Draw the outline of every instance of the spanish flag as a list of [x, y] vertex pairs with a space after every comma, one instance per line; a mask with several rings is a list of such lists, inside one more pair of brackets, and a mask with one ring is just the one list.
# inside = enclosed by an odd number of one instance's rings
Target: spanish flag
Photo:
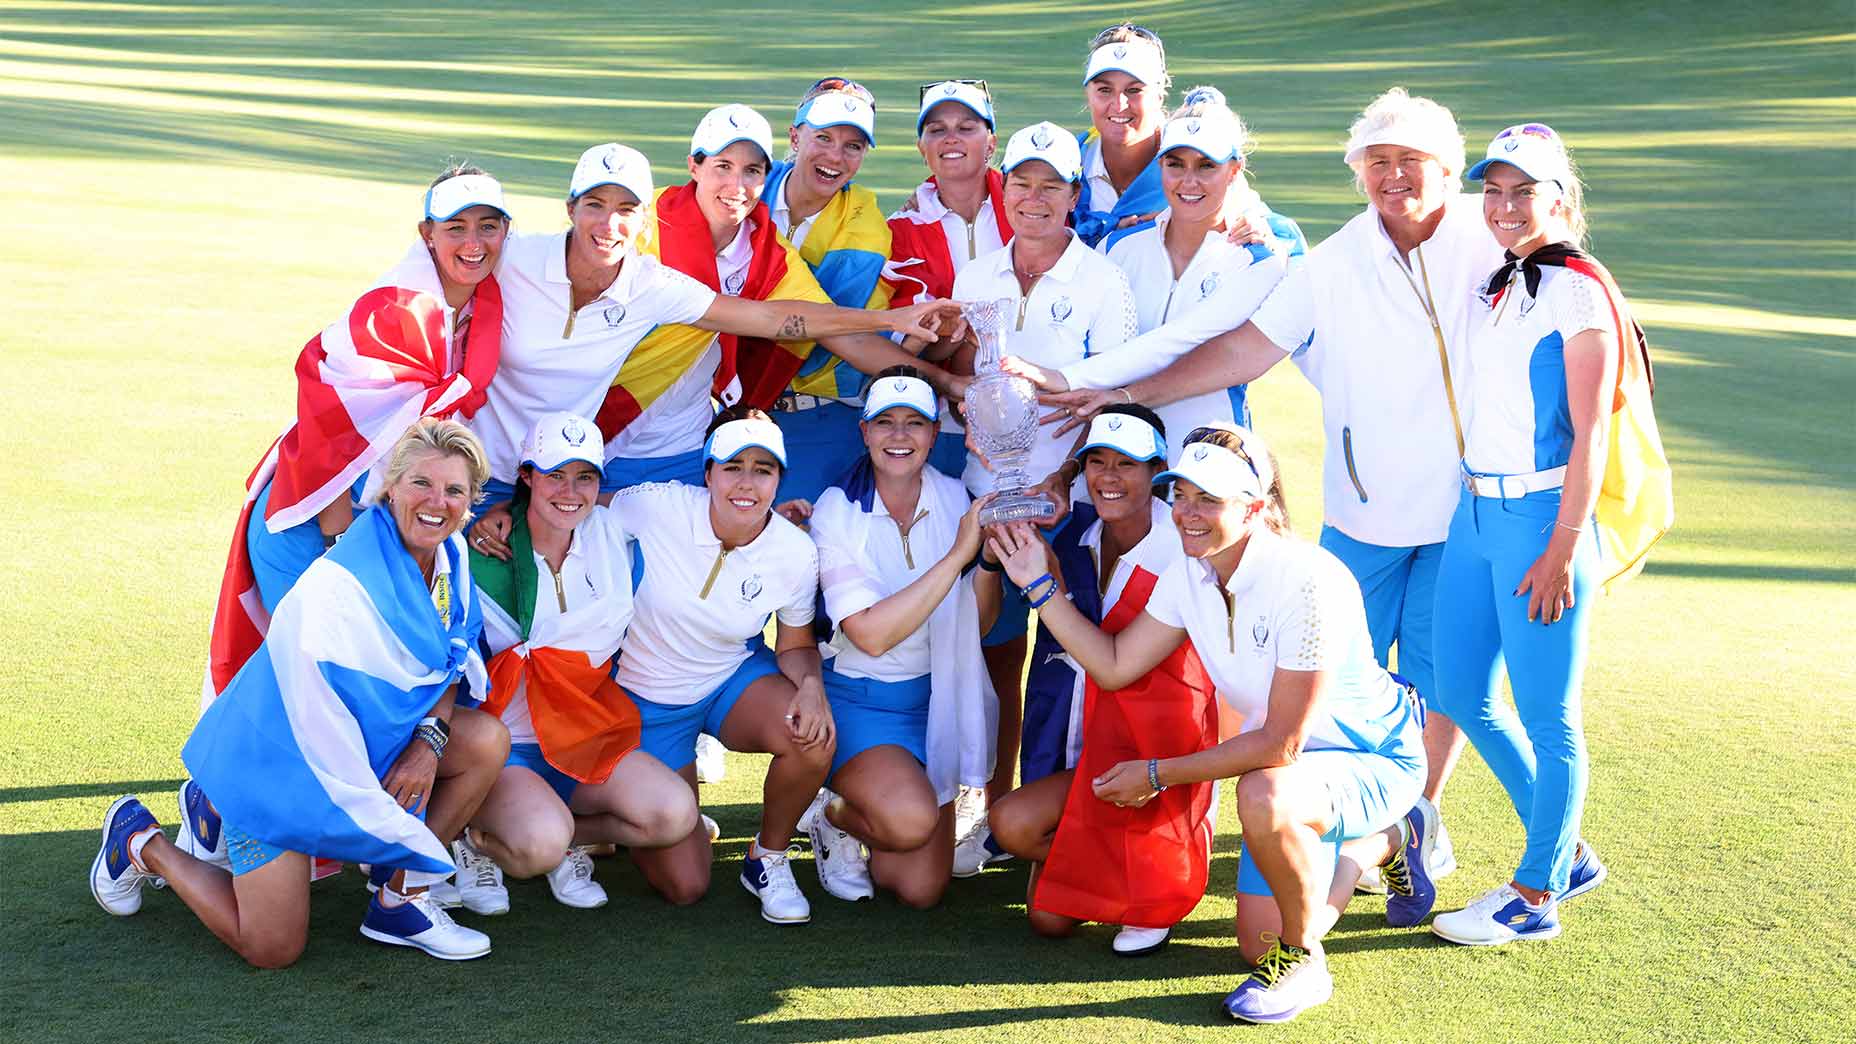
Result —
[[[873, 192], [861, 186], [847, 183], [818, 214], [798, 251], [832, 302], [844, 308], [883, 310], [889, 306], [890, 289], [881, 279], [891, 246], [891, 232]], [[850, 398], [861, 394], [865, 376], [825, 348], [815, 345], [803, 362], [791, 385], [796, 392], [827, 398]], [[779, 189], [794, 167], [789, 163], [775, 163], [762, 193], [762, 199], [777, 199]]]
[[[624, 363], [595, 419], [608, 443], [697, 361], [716, 334], [689, 326], [667, 325], [656, 328], [641, 341]], [[636, 249], [723, 293], [712, 238], [696, 200], [694, 183], [661, 189], [655, 197], [654, 217]], [[714, 385], [715, 394], [727, 404], [742, 403], [769, 409], [798, 371], [816, 342], [781, 342], [723, 334], [719, 336], [723, 356]], [[827, 304], [831, 301], [806, 264], [775, 228], [767, 205], [758, 202], [748, 218], [752, 257], [743, 285], [732, 295], [757, 300], [801, 300]]]

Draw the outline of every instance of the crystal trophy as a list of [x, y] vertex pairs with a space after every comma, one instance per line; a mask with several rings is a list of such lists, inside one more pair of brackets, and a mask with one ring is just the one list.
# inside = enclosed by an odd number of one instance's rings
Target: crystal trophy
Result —
[[1005, 373], [1001, 368], [1005, 335], [1016, 303], [1004, 297], [998, 300], [963, 304], [961, 313], [976, 335], [979, 346], [974, 366], [975, 376], [963, 400], [966, 423], [974, 442], [995, 474], [994, 499], [979, 513], [979, 523], [989, 525], [1054, 517], [1056, 508], [1047, 497], [1026, 493], [1033, 481], [1025, 472], [1038, 434], [1038, 405], [1034, 386], [1027, 380]]

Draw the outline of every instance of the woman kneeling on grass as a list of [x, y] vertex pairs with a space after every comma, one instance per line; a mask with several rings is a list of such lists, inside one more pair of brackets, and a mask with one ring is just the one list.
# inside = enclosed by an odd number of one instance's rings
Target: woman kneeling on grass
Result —
[[993, 772], [998, 706], [980, 656], [980, 637], [998, 608], [996, 584], [990, 606], [979, 605], [968, 569], [981, 548], [977, 512], [960, 481], [928, 466], [939, 432], [939, 409], [933, 390], [913, 368], [899, 367], [882, 373], [867, 390], [861, 430], [867, 454], [840, 483], [827, 489], [811, 514], [826, 609], [836, 625], [835, 657], [825, 665], [824, 684], [839, 734], [828, 791], [821, 791], [806, 821], [822, 886], [846, 901], [871, 897], [879, 884], [910, 906], [924, 909], [938, 902], [952, 875], [955, 799], [961, 785], [983, 786]]
[[[1223, 1003], [1233, 1019], [1281, 1023], [1330, 998], [1333, 989], [1320, 940], [1350, 897], [1360, 863], [1385, 864], [1389, 878], [1401, 881], [1427, 840], [1400, 818], [1414, 803], [1426, 775], [1416, 695], [1374, 662], [1357, 585], [1333, 555], [1289, 535], [1271, 456], [1256, 436], [1234, 426], [1199, 428], [1186, 439], [1178, 465], [1158, 478], [1173, 481], [1173, 515], [1186, 557], [1161, 576], [1141, 616], [1111, 636], [1063, 598], [1048, 600], [1039, 619], [1100, 687], [1121, 688], [1137, 681], [1190, 637], [1221, 697], [1243, 718], [1240, 734], [1214, 747], [1178, 757], [1123, 761], [1093, 779], [1095, 796], [1117, 806], [1143, 807], [1171, 785], [1235, 777], [1244, 837], [1237, 919], [1240, 950], [1256, 969]], [[1014, 581], [1033, 587], [1046, 566], [1043, 547], [1029, 527], [1017, 525], [993, 534], [992, 545]]]
[[[454, 870], [442, 839], [454, 837], [483, 801], [508, 753], [507, 732], [493, 718], [454, 704], [460, 679], [475, 693], [487, 692], [487, 677], [476, 647], [483, 620], [460, 531], [488, 475], [488, 465], [477, 439], [455, 421], [426, 419], [411, 427], [392, 450], [381, 499], [352, 523], [336, 546], [315, 561], [278, 605], [267, 639], [198, 722], [181, 755], [193, 778], [214, 797], [222, 816], [230, 872], [189, 855], [169, 841], [140, 800], [126, 795], [111, 805], [91, 873], [92, 893], [105, 910], [122, 917], [139, 911], [143, 883], [159, 874], [215, 934], [254, 966], [274, 968], [294, 963], [307, 942], [311, 856], [373, 864], [380, 886], [359, 929], [368, 938], [453, 960], [481, 957], [491, 950], [486, 935], [454, 923], [426, 891]], [[429, 801], [439, 780], [450, 784], [446, 802]]]
[[673, 771], [639, 747], [640, 721], [637, 708], [611, 677], [611, 665], [632, 616], [632, 554], [616, 512], [596, 504], [604, 463], [604, 447], [594, 422], [570, 413], [554, 413], [539, 420], [524, 444], [514, 499], [509, 562], [473, 552], [473, 573], [485, 598], [485, 634], [493, 692], [484, 709], [499, 714], [511, 735], [511, 757], [465, 836], [453, 845], [467, 906], [487, 912], [508, 910], [503, 871], [525, 878], [544, 874], [555, 899], [570, 907], [603, 906], [608, 896], [592, 876], [592, 859], [574, 845], [615, 843], [635, 848], [663, 847], [685, 839], [698, 821], [694, 796]]

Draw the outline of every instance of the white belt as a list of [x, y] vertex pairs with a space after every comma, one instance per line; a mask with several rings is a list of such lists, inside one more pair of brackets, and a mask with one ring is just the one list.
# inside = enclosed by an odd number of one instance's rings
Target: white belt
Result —
[[1508, 475], [1475, 475], [1465, 472], [1462, 477], [1464, 489], [1476, 496], [1506, 499], [1523, 497], [1535, 492], [1559, 489], [1565, 484], [1566, 465], [1531, 473]]
[[831, 404], [843, 404], [855, 408], [858, 404], [851, 401], [800, 393], [789, 393], [781, 396], [774, 404], [774, 412], [802, 412]]

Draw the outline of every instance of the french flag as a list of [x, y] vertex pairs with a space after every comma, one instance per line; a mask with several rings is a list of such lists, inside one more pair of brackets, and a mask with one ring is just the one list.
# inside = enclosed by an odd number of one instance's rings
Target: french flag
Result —
[[247, 480], [246, 497], [233, 537], [212, 626], [209, 665], [202, 691], [202, 709], [210, 705], [262, 643], [271, 622], [259, 594], [246, 543], [252, 512], [267, 483], [273, 486], [264, 525], [274, 534], [313, 518], [375, 465], [414, 421], [426, 416], [472, 415], [483, 403], [500, 358], [503, 298], [493, 275], [474, 288], [468, 332], [461, 346], [451, 345], [450, 314], [432, 258], [423, 244], [415, 244], [403, 260], [355, 303], [346, 317], [330, 325], [304, 347], [295, 365], [298, 392], [296, 420], [271, 446]]

